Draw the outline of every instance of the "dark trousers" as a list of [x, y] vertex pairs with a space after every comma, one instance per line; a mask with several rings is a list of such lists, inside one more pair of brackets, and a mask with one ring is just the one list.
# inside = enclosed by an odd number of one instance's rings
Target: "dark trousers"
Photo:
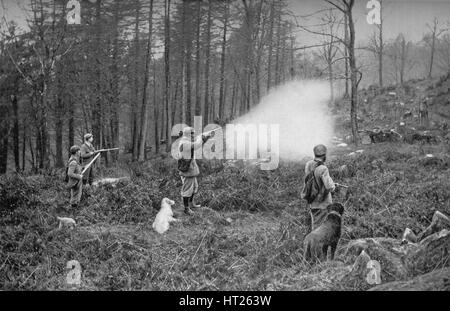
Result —
[[70, 200], [70, 204], [73, 206], [77, 206], [80, 202], [82, 194], [82, 182], [80, 181], [70, 189], [70, 196], [71, 194]]

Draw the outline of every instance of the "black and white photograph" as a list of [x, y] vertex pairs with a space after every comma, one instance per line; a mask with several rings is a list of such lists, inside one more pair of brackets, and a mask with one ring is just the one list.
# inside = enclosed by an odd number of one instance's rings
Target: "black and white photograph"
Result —
[[140, 291], [180, 293], [166, 301], [178, 308], [211, 309], [246, 306], [266, 308], [280, 304], [279, 292], [450, 291], [450, 0], [0, 0], [0, 291], [106, 291]]

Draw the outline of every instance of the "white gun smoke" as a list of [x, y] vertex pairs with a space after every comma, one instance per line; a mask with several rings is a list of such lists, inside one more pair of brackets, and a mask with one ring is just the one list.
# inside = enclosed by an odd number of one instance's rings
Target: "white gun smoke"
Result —
[[[273, 154], [275, 150], [279, 150], [277, 156], [281, 159], [297, 161], [307, 156], [312, 156], [312, 150], [315, 145], [320, 144], [329, 144], [333, 136], [334, 127], [333, 120], [329, 112], [328, 104], [331, 98], [329, 86], [327, 82], [314, 80], [295, 80], [275, 88], [262, 98], [259, 104], [257, 105], [246, 114], [234, 120], [232, 124], [243, 124], [244, 126], [248, 124], [279, 124], [279, 137], [272, 137], [269, 141], [269, 147], [278, 144], [279, 148], [271, 148]], [[227, 148], [232, 148], [232, 146], [227, 146]]]

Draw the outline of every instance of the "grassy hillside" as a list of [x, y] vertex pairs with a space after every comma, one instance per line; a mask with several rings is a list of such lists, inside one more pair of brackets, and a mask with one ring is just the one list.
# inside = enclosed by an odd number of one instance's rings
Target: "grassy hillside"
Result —
[[[335, 181], [349, 186], [349, 190], [338, 193], [334, 199], [345, 204], [344, 227], [336, 260], [311, 267], [303, 262], [302, 240], [308, 231], [309, 220], [305, 203], [298, 198], [302, 187], [304, 162], [282, 162], [275, 171], [261, 171], [256, 167], [239, 163], [232, 165], [218, 161], [201, 161], [200, 193], [197, 201], [206, 207], [197, 210], [193, 216], [184, 215], [179, 193], [181, 184], [174, 159], [168, 158], [154, 159], [144, 164], [125, 165], [101, 170], [99, 176], [116, 177], [129, 176], [129, 180], [121, 182], [115, 187], [108, 185], [92, 189], [84, 193], [80, 210], [68, 213], [62, 208], [68, 205], [69, 195], [62, 182], [63, 171], [55, 171], [46, 175], [22, 176], [12, 174], [0, 177], [0, 288], [4, 290], [31, 289], [69, 289], [65, 282], [67, 261], [74, 259], [80, 262], [82, 269], [82, 285], [77, 289], [98, 290], [299, 290], [309, 289], [324, 290], [361, 290], [368, 286], [334, 282], [328, 277], [331, 270], [345, 272], [344, 265], [349, 263], [342, 251], [350, 240], [367, 237], [384, 237], [399, 238], [407, 226], [417, 233], [429, 225], [433, 213], [438, 210], [450, 216], [450, 159], [448, 142], [444, 140], [437, 144], [384, 143], [343, 148], [331, 147], [329, 159], [330, 172]], [[162, 197], [168, 197], [175, 200], [174, 212], [181, 222], [173, 223], [166, 234], [158, 235], [151, 227]], [[389, 127], [399, 121], [390, 114], [383, 115], [383, 109], [374, 104], [371, 108], [362, 106], [362, 126], [372, 127], [384, 122]], [[79, 225], [73, 230], [57, 230], [56, 215], [74, 217]], [[345, 123], [345, 109], [341, 109], [338, 116], [343, 120], [336, 131], [343, 136], [348, 134]], [[386, 89], [372, 99], [372, 103], [390, 102]], [[423, 82], [417, 81], [410, 86], [422, 92], [431, 92]], [[450, 264], [447, 259], [429, 269], [430, 271]], [[346, 164], [349, 172], [344, 177], [337, 169]], [[348, 154], [357, 149], [364, 149], [362, 153]], [[418, 126], [413, 118], [409, 125]]]
[[[218, 166], [210, 168], [203, 164], [204, 174], [200, 180], [201, 190], [199, 201], [209, 207], [200, 209], [191, 217], [184, 215], [178, 193], [179, 182], [174, 161], [167, 159], [132, 168], [103, 172], [110, 177], [113, 172], [122, 175], [128, 173], [131, 179], [114, 187], [104, 186], [91, 191], [84, 197], [81, 208], [73, 214], [64, 212], [59, 208], [67, 204], [68, 198], [59, 175], [47, 176], [10, 176], [1, 178], [0, 281], [3, 289], [67, 289], [65, 263], [72, 259], [78, 260], [83, 268], [81, 289], [106, 289], [190, 290], [213, 289], [231, 290], [308, 288], [312, 284], [297, 282], [298, 275], [318, 275], [330, 266], [345, 262], [345, 258], [339, 252], [350, 239], [381, 236], [399, 238], [406, 226], [417, 232], [428, 225], [435, 210], [449, 214], [450, 160], [442, 145], [431, 146], [378, 144], [371, 146], [355, 158], [345, 155], [349, 150], [335, 150], [330, 165], [331, 174], [337, 181], [350, 186], [350, 194], [339, 194], [335, 199], [345, 203], [344, 230], [335, 262], [309, 267], [302, 263], [302, 240], [307, 231], [307, 215], [305, 205], [299, 198], [303, 175], [303, 165], [299, 163], [284, 163], [275, 171], [267, 172], [254, 169], [240, 170]], [[172, 225], [166, 234], [161, 236], [152, 230], [151, 226], [161, 199], [166, 196], [176, 200], [175, 212], [182, 222]], [[73, 216], [79, 224], [75, 230], [57, 231], [56, 215]], [[337, 168], [344, 163], [350, 167], [351, 177], [338, 178]], [[323, 289], [351, 289], [338, 284], [327, 284]], [[437, 156], [432, 159], [423, 158], [427, 152]]]

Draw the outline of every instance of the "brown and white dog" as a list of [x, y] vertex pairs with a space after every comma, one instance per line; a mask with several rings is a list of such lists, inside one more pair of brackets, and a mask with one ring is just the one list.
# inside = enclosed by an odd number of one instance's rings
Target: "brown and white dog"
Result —
[[169, 223], [174, 221], [178, 221], [180, 220], [174, 218], [173, 216], [173, 212], [171, 206], [175, 204], [175, 202], [174, 201], [167, 198], [164, 198], [161, 203], [161, 207], [159, 211], [156, 216], [152, 226], [154, 230], [161, 234], [165, 233], [169, 228]]
[[304, 240], [304, 259], [310, 262], [315, 262], [316, 260], [325, 261], [327, 258], [328, 248], [331, 247], [331, 259], [334, 259], [336, 248], [341, 235], [342, 216], [344, 211], [343, 205], [339, 203], [332, 203], [327, 208], [329, 212], [324, 221], [321, 225], [307, 235]]

